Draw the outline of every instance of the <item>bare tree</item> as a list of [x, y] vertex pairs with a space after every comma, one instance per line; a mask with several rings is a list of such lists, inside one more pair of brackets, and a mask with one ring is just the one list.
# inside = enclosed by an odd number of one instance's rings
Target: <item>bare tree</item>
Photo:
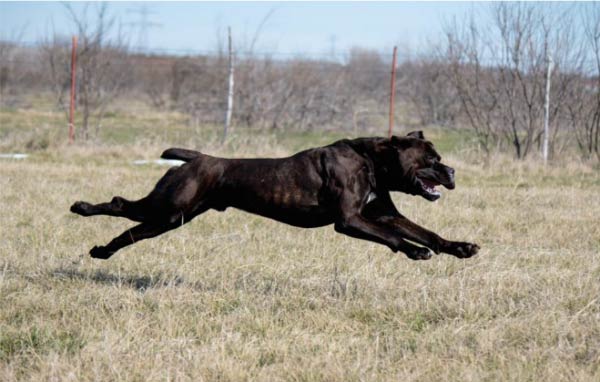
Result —
[[160, 55], [130, 54], [127, 59], [131, 71], [131, 75], [123, 85], [123, 92], [135, 96], [143, 95], [146, 101], [154, 108], [162, 111], [171, 106], [169, 94], [172, 78], [173, 67], [180, 58], [175, 56], [171, 56], [166, 54]]
[[446, 56], [447, 61], [450, 66], [449, 74], [450, 80], [455, 88], [468, 124], [474, 129], [481, 147], [488, 154], [498, 138], [497, 132], [498, 128], [495, 114], [498, 106], [497, 77], [494, 71], [485, 66], [482, 59], [486, 52], [486, 45], [472, 17], [467, 26], [456, 23], [446, 26], [447, 47]]
[[[95, 7], [93, 23], [88, 16], [89, 4], [85, 4], [82, 11], [78, 14], [69, 4], [64, 6], [73, 24], [79, 43], [77, 54], [77, 75], [78, 79], [77, 102], [82, 115], [81, 129], [81, 139], [89, 139], [91, 123], [95, 128], [95, 135], [99, 132], [107, 107], [112, 100], [119, 95], [131, 73], [127, 52], [127, 47], [122, 32], [115, 26], [115, 19], [109, 15], [107, 3], [102, 3]], [[64, 95], [68, 84], [69, 72], [68, 39], [54, 34], [51, 40], [43, 41], [43, 50], [46, 56], [60, 106], [65, 108]]]
[[456, 90], [451, 81], [450, 65], [444, 60], [433, 54], [429, 54], [416, 59], [408, 61], [402, 64], [399, 70], [401, 77], [400, 85], [401, 93], [416, 111], [422, 125], [427, 125], [431, 124], [449, 126], [454, 124], [461, 105], [457, 100]]
[[589, 56], [585, 57], [585, 63], [581, 69], [582, 76], [577, 76], [578, 85], [573, 87], [571, 93], [572, 99], [568, 106], [568, 115], [573, 125], [576, 139], [578, 146], [585, 157], [595, 155], [596, 159], [600, 160], [599, 142], [600, 128], [600, 5], [594, 3], [587, 6], [584, 13], [583, 21], [587, 52], [591, 52]]
[[0, 36], [0, 102], [7, 104], [8, 93], [18, 85], [22, 85], [26, 78], [27, 71], [23, 70], [32, 63], [27, 61], [28, 55], [24, 52], [20, 42], [22, 38], [25, 28], [16, 29], [5, 35]]
[[564, 141], [568, 134], [559, 134], [567, 127], [562, 123], [567, 97], [576, 77], [570, 73], [578, 70], [583, 58], [583, 51], [573, 27], [572, 12], [558, 12], [551, 7], [520, 3], [498, 3], [491, 8], [492, 23], [488, 28], [477, 25], [473, 20], [466, 29], [455, 24], [447, 29], [447, 57], [452, 67], [451, 76], [464, 112], [486, 150], [493, 144], [502, 147], [506, 141], [511, 143], [517, 158], [524, 158], [541, 143], [547, 62], [547, 57], [551, 54], [557, 67], [552, 76], [553, 81], [550, 114], [550, 148], [558, 151], [564, 146], [555, 144], [559, 137]]

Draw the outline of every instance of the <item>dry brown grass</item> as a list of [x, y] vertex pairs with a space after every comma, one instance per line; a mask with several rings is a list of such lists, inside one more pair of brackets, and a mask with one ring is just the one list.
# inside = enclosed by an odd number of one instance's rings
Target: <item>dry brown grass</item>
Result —
[[[435, 203], [404, 195], [395, 196], [396, 204], [407, 216], [449, 238], [471, 240], [482, 245], [481, 255], [465, 261], [442, 255], [425, 262], [414, 262], [384, 247], [338, 235], [330, 228], [302, 230], [236, 211], [209, 212], [188, 225], [160, 237], [130, 246], [105, 263], [80, 256], [96, 244], [103, 244], [133, 223], [109, 217], [81, 218], [67, 212], [73, 200], [106, 201], [116, 194], [133, 198], [146, 194], [165, 169], [153, 166], [140, 167], [128, 164], [129, 160], [157, 156], [164, 147], [140, 145], [124, 148], [63, 148], [38, 153], [26, 161], [0, 162], [0, 380], [133, 381], [175, 380], [204, 381], [260, 380], [265, 381], [482, 381], [591, 381], [600, 379], [600, 198], [599, 170], [575, 162], [545, 169], [533, 162], [515, 163], [499, 156], [485, 166], [458, 154], [446, 160], [458, 169], [458, 188]], [[245, 150], [242, 154], [283, 154], [290, 151], [266, 139], [220, 150], [216, 145], [207, 147], [214, 154]]]

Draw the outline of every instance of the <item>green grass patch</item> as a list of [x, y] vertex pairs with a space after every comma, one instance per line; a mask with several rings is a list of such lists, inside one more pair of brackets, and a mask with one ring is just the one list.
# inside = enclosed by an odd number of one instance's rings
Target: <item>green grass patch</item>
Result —
[[84, 347], [86, 342], [79, 333], [63, 331], [54, 331], [42, 328], [34, 327], [20, 331], [16, 331], [12, 330], [4, 331], [0, 334], [0, 360], [6, 362], [17, 356], [23, 355], [28, 356], [36, 354], [41, 355], [47, 354], [51, 352], [64, 353], [71, 355], [77, 353]]

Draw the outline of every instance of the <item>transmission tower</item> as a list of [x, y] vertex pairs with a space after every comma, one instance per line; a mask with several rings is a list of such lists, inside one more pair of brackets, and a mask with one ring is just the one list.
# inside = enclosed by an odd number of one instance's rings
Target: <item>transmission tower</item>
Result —
[[147, 4], [143, 3], [140, 6], [133, 9], [128, 9], [127, 12], [129, 13], [136, 14], [138, 17], [137, 21], [132, 23], [126, 24], [138, 28], [138, 38], [136, 50], [137, 50], [141, 53], [145, 53], [148, 48], [148, 32], [150, 28], [157, 27], [161, 27], [162, 24], [151, 21], [150, 18], [151, 14], [157, 14], [149, 8]]

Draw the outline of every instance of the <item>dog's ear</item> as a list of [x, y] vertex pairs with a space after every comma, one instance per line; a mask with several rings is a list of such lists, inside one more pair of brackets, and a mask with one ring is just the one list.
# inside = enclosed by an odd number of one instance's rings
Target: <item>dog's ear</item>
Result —
[[401, 137], [393, 135], [389, 141], [387, 142], [391, 143], [391, 147], [396, 149], [401, 148], [399, 149], [404, 149], [408, 148], [412, 146], [413, 142], [412, 140], [406, 139], [406, 137]]
[[392, 135], [389, 141], [392, 145], [393, 146], [398, 146], [402, 144], [403, 140], [404, 139], [395, 135]]
[[401, 139], [397, 136], [396, 135], [392, 135], [390, 139], [390, 140], [393, 144], [397, 144], [400, 140]]
[[423, 132], [419, 130], [420, 131], [416, 131], [410, 132], [406, 135], [409, 137], [421, 139], [425, 139]]

